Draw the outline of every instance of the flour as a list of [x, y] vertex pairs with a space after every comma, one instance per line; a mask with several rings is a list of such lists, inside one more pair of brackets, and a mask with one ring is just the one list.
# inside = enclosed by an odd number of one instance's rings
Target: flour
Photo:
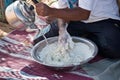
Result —
[[81, 42], [77, 42], [75, 43], [74, 41], [74, 48], [72, 49], [67, 50], [64, 54], [61, 54], [60, 50], [57, 49], [58, 43], [56, 42], [53, 43], [48, 45], [44, 47], [40, 53], [39, 54], [39, 58], [43, 63], [54, 66], [58, 66], [73, 65], [79, 65], [80, 63], [81, 62], [91, 57], [92, 56], [92, 52], [89, 47], [89, 46]]

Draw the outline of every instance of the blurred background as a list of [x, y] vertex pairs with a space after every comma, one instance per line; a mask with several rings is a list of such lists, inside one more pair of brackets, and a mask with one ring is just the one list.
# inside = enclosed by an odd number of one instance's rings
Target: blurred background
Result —
[[0, 38], [4, 37], [5, 36], [10, 32], [13, 30], [15, 29], [7, 23], [5, 16], [5, 10], [8, 5], [15, 1], [16, 0], [0, 0]]
[[[5, 10], [7, 6], [8, 6], [15, 1], [17, 0], [0, 0], [0, 39], [8, 34], [15, 29], [16, 28], [14, 28], [7, 23], [5, 15]], [[38, 0], [39, 2], [43, 2], [49, 5], [55, 2], [56, 1], [58, 0]], [[25, 1], [29, 3], [31, 3], [31, 0], [22, 0]]]

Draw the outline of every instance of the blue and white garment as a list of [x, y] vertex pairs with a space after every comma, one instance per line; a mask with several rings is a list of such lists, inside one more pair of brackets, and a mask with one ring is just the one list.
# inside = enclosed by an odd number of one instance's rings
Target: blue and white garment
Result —
[[72, 8], [77, 6], [78, 0], [67, 0], [67, 2], [68, 8]]
[[78, 0], [58, 0], [58, 8], [67, 8], [65, 7], [71, 8], [76, 7], [78, 3]]

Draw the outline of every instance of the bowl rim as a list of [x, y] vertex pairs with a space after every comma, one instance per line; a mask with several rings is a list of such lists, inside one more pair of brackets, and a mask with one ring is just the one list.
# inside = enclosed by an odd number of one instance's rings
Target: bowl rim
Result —
[[[89, 43], [89, 44], [93, 45], [95, 49], [94, 50], [93, 55], [84, 61], [81, 62], [77, 65], [65, 65], [59, 66], [55, 65], [57, 66], [54, 65], [54, 66], [47, 64], [41, 62], [35, 58], [34, 53], [36, 49], [39, 44], [45, 41], [46, 40], [42, 40], [36, 44], [35, 44], [31, 50], [31, 55], [34, 61], [45, 66], [58, 68], [62, 68], [69, 67], [78, 66], [86, 63], [93, 59], [97, 54], [98, 52], [98, 48], [96, 44], [92, 41], [88, 39], [81, 37], [72, 36], [72, 38], [77, 39], [84, 40], [84, 41]], [[59, 38], [57, 36], [53, 37], [47, 38], [47, 40], [50, 39], [55, 38]]]

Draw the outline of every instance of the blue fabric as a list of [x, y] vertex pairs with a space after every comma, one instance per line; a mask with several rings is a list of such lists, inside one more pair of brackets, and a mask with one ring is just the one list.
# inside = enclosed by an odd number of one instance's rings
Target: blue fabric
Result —
[[78, 0], [67, 0], [68, 4], [69, 9], [70, 8], [73, 8], [75, 6], [72, 6], [78, 2]]
[[15, 0], [4, 0], [4, 2], [5, 8]]

